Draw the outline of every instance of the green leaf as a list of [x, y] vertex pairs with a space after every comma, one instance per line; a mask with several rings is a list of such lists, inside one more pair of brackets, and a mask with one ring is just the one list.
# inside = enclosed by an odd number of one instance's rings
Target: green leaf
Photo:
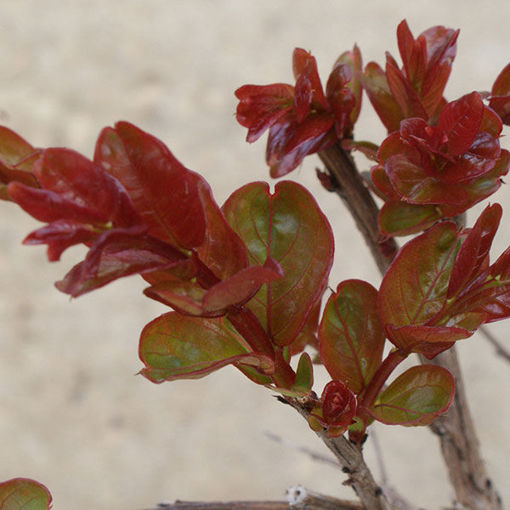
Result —
[[311, 391], [313, 384], [313, 367], [312, 362], [310, 356], [306, 353], [302, 353], [300, 357], [296, 371], [296, 378], [292, 390], [307, 394]]
[[442, 217], [440, 209], [436, 206], [431, 204], [424, 205], [414, 204], [410, 204], [403, 202], [389, 201], [384, 204], [380, 211], [378, 219], [381, 233], [394, 236], [401, 235], [407, 235], [423, 231], [431, 226]]
[[52, 496], [45, 486], [36, 481], [24, 478], [15, 478], [10, 480], [0, 483], [0, 510], [49, 510], [52, 502]]
[[381, 322], [386, 326], [390, 324], [398, 327], [409, 325], [424, 325], [442, 311], [446, 302], [449, 280], [456, 254], [460, 244], [455, 224], [451, 222], [445, 222], [439, 224], [405, 244], [399, 252], [384, 277], [379, 291], [378, 302], [378, 309]]
[[319, 343], [321, 359], [326, 368], [333, 379], [342, 381], [356, 394], [360, 394], [381, 362], [384, 343], [384, 334], [376, 312], [377, 291], [373, 286], [366, 282], [359, 280], [348, 280], [339, 284], [336, 291], [327, 302], [319, 328]]
[[447, 369], [432, 365], [421, 365], [409, 369], [401, 375], [382, 392], [374, 405], [369, 411], [375, 419], [386, 424], [396, 424], [409, 426], [428, 425], [438, 416], [446, 412], [452, 401], [454, 394], [454, 378]]
[[231, 226], [246, 244], [251, 264], [263, 265], [269, 256], [281, 266], [284, 276], [263, 286], [247, 306], [253, 311], [266, 331], [277, 345], [284, 346], [292, 343], [304, 326], [312, 308], [321, 295], [325, 287], [332, 262], [334, 243], [330, 225], [313, 198], [305, 188], [294, 182], [282, 181], [276, 185], [274, 194], [270, 194], [268, 183], [257, 182], [249, 184], [238, 190], [229, 198], [223, 207], [224, 214]]
[[253, 366], [260, 369], [264, 373], [271, 373], [274, 367], [270, 358], [259, 353], [250, 352], [243, 338], [224, 319], [208, 319], [183, 316], [173, 311], [157, 318], [145, 326], [141, 334], [139, 349], [140, 358], [145, 365], [140, 373], [153, 382], [157, 383], [185, 378], [189, 379], [202, 377], [228, 364]]

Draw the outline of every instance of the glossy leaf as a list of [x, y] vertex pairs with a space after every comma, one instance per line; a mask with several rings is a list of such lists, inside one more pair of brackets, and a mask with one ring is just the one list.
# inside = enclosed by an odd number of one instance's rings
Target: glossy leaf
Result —
[[410, 368], [389, 385], [380, 395], [376, 403], [370, 410], [370, 414], [377, 420], [386, 424], [411, 426], [428, 425], [438, 416], [447, 411], [453, 399], [454, 393], [454, 378], [445, 368], [431, 365], [422, 365]]
[[202, 377], [229, 364], [240, 365], [246, 365], [260, 369], [264, 373], [271, 373], [274, 367], [270, 358], [261, 354], [250, 352], [243, 338], [223, 319], [210, 319], [189, 317], [181, 315], [175, 312], [171, 312], [157, 318], [145, 326], [141, 334], [139, 349], [140, 358], [145, 366], [140, 373], [149, 380], [156, 383], [178, 379], [189, 379]]
[[127, 122], [119, 122], [113, 128], [105, 128], [97, 141], [94, 160], [121, 182], [128, 193], [137, 211], [149, 227], [149, 233], [154, 236], [183, 248], [193, 248], [203, 244], [205, 233], [205, 216], [198, 188], [204, 184], [202, 177], [184, 167], [161, 141]]
[[24, 478], [16, 478], [0, 483], [0, 510], [48, 510], [51, 508], [52, 496], [46, 487], [40, 483], [30, 479]]
[[251, 264], [263, 265], [269, 256], [281, 266], [284, 276], [264, 286], [248, 304], [275, 343], [282, 346], [291, 344], [302, 329], [312, 308], [321, 295], [326, 284], [333, 257], [333, 241], [331, 229], [327, 220], [310, 194], [301, 186], [293, 182], [283, 181], [276, 185], [274, 194], [270, 194], [267, 183], [255, 183], [249, 184], [238, 190], [228, 199], [223, 208], [227, 221], [247, 246]]
[[379, 321], [376, 310], [377, 290], [368, 283], [360, 280], [348, 280], [339, 284], [336, 291], [327, 302], [319, 328], [319, 344], [321, 359], [332, 378], [343, 381], [355, 394], [360, 394], [381, 362], [385, 336]]
[[455, 258], [460, 242], [458, 238], [455, 224], [448, 222], [439, 224], [412, 240], [402, 247], [384, 277], [379, 291], [378, 302], [378, 309], [381, 322], [386, 325], [390, 324], [397, 327], [409, 325], [424, 325], [442, 311], [447, 299], [447, 289]]

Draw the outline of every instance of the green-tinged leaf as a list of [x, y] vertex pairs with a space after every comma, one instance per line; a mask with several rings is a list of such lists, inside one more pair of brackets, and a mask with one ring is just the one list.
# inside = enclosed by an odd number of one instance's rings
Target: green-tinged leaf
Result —
[[381, 233], [392, 236], [399, 236], [408, 235], [423, 231], [431, 226], [442, 217], [441, 211], [437, 206], [430, 204], [425, 205], [411, 204], [399, 201], [389, 201], [384, 204], [379, 213], [378, 220]]
[[445, 305], [449, 280], [456, 254], [460, 244], [455, 224], [451, 222], [443, 222], [410, 241], [402, 247], [384, 277], [379, 291], [378, 302], [379, 317], [385, 327], [390, 324], [397, 327], [409, 325], [424, 325], [440, 313]]
[[179, 379], [200, 378], [224, 366], [231, 364], [252, 366], [258, 368], [264, 373], [271, 373], [274, 367], [270, 358], [261, 354], [250, 352], [243, 338], [223, 319], [209, 319], [184, 316], [175, 312], [170, 312], [157, 318], [145, 326], [141, 334], [139, 349], [139, 356], [145, 366], [140, 373], [153, 382], [157, 383]]
[[22, 478], [16, 478], [0, 483], [0, 510], [49, 510], [52, 502], [52, 496], [46, 487], [40, 483], [30, 479]]
[[359, 280], [348, 280], [339, 284], [336, 291], [327, 302], [319, 328], [319, 347], [322, 362], [333, 379], [342, 381], [356, 394], [360, 394], [381, 362], [384, 343], [384, 334], [376, 312], [377, 291], [373, 286], [366, 282]]
[[468, 338], [473, 333], [461, 327], [445, 326], [415, 326], [413, 325], [398, 327], [387, 325], [387, 333], [393, 344], [403, 351], [409, 353], [413, 352], [422, 354], [429, 359], [433, 358], [438, 354], [451, 347], [453, 343], [458, 340]]
[[296, 377], [295, 382], [292, 388], [294, 390], [302, 393], [307, 394], [311, 391], [313, 384], [314, 379], [313, 376], [313, 367], [312, 362], [310, 356], [306, 353], [302, 353], [300, 357], [296, 371]]
[[392, 96], [385, 73], [379, 65], [374, 62], [371, 62], [366, 65], [363, 75], [361, 77], [361, 81], [371, 103], [382, 122], [389, 132], [398, 131], [400, 122], [404, 118], [402, 112], [398, 104]]
[[259, 182], [249, 184], [238, 190], [230, 197], [223, 207], [224, 213], [230, 225], [246, 244], [251, 264], [263, 265], [269, 256], [281, 266], [284, 276], [263, 286], [247, 306], [253, 311], [266, 331], [277, 345], [283, 346], [291, 344], [305, 325], [308, 316], [325, 287], [332, 261], [333, 251], [333, 238], [329, 223], [308, 191], [295, 182], [283, 181], [276, 185], [274, 194], [270, 194], [268, 184]]
[[421, 365], [409, 369], [401, 375], [382, 392], [375, 404], [369, 411], [375, 419], [386, 424], [394, 425], [394, 424], [410, 426], [428, 425], [438, 416], [446, 412], [452, 401], [454, 394], [454, 380], [450, 372], [443, 368], [432, 365]]

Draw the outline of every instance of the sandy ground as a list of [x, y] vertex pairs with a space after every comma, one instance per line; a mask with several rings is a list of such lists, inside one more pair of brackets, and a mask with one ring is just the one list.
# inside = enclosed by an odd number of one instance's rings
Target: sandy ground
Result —
[[[341, 486], [343, 475], [290, 447], [268, 439], [267, 431], [327, 454], [302, 420], [263, 389], [252, 385], [233, 369], [226, 369], [204, 380], [153, 385], [134, 374], [141, 368], [137, 356], [138, 334], [144, 324], [165, 310], [142, 296], [143, 282], [135, 278], [121, 280], [103, 290], [70, 302], [52, 286], [81, 255], [80, 249], [71, 250], [58, 265], [46, 263], [44, 249], [24, 247], [19, 243], [37, 224], [10, 204], [0, 204], [0, 481], [19, 475], [39, 479], [52, 490], [56, 509], [135, 510], [168, 499], [281, 498], [286, 487], [298, 483], [327, 494], [350, 496], [350, 489]], [[234, 188], [255, 179], [267, 179], [263, 142], [250, 146], [244, 143], [245, 131], [235, 123], [233, 90], [244, 83], [266, 83], [291, 80], [290, 54], [296, 45], [314, 52], [324, 77], [338, 54], [358, 42], [365, 59], [383, 61], [385, 48], [396, 54], [395, 27], [406, 16], [415, 34], [436, 23], [461, 28], [458, 60], [447, 92], [451, 99], [474, 89], [487, 89], [508, 59], [508, 27], [510, 4], [505, 0], [481, 3], [468, 0], [416, 2], [366, 0], [362, 2], [289, 0], [285, 1], [112, 0], [60, 1], [0, 0], [0, 120], [39, 146], [69, 146], [91, 156], [96, 135], [102, 127], [124, 118], [161, 137], [187, 166], [205, 174], [221, 203]], [[505, 500], [510, 501], [508, 368], [481, 338], [472, 338], [459, 346], [489, 471]], [[378, 430], [390, 481], [419, 505], [436, 508], [452, 499], [435, 441], [428, 430], [388, 428]], [[318, 187], [313, 178], [314, 157], [291, 177], [311, 187], [333, 224], [338, 244], [332, 285], [345, 278], [364, 278], [377, 285], [379, 276], [350, 220], [336, 200]], [[367, 110], [358, 127], [358, 136], [378, 141], [383, 133]], [[498, 235], [497, 253], [510, 242], [507, 220]], [[491, 328], [506, 342], [509, 325], [499, 324]], [[510, 204], [508, 187], [497, 196], [502, 203]], [[378, 473], [371, 443], [366, 455]]]

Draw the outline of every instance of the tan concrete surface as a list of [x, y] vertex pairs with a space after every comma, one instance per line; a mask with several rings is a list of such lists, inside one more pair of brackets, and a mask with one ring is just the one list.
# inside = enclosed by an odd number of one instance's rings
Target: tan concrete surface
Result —
[[[134, 374], [141, 368], [137, 356], [138, 335], [144, 324], [165, 310], [142, 296], [143, 282], [134, 277], [71, 302], [51, 285], [79, 259], [81, 249], [70, 250], [59, 264], [48, 264], [42, 248], [22, 247], [20, 242], [37, 224], [10, 204], [0, 204], [0, 480], [22, 475], [39, 479], [53, 491], [55, 509], [136, 510], [165, 499], [280, 498], [286, 487], [298, 483], [328, 494], [350, 496], [350, 489], [340, 486], [344, 476], [289, 447], [269, 440], [265, 430], [326, 453], [302, 420], [275, 400], [268, 391], [251, 384], [231, 368], [203, 380], [153, 385]], [[474, 89], [487, 89], [508, 59], [509, 1], [476, 2], [471, 0], [416, 1], [270, 0], [82, 0], [0, 0], [0, 120], [38, 146], [70, 146], [90, 156], [99, 129], [120, 119], [130, 120], [163, 139], [185, 165], [205, 174], [221, 203], [234, 188], [252, 180], [267, 179], [263, 141], [251, 146], [244, 143], [245, 131], [235, 123], [233, 89], [245, 83], [266, 83], [291, 80], [291, 52], [296, 45], [314, 52], [324, 78], [337, 55], [357, 42], [366, 60], [383, 60], [386, 48], [396, 54], [395, 27], [405, 16], [415, 34], [437, 23], [460, 28], [459, 54], [447, 93], [451, 99]], [[473, 408], [490, 473], [506, 501], [510, 501], [509, 369], [482, 339], [473, 337], [460, 346]], [[391, 482], [420, 506], [436, 508], [452, 499], [434, 439], [427, 430], [388, 427], [378, 432]], [[365, 278], [377, 285], [380, 279], [355, 229], [338, 202], [315, 184], [313, 170], [318, 161], [311, 157], [292, 177], [310, 186], [333, 223], [338, 246], [331, 286], [348, 277]], [[358, 135], [378, 142], [383, 133], [368, 108], [358, 127]], [[498, 239], [497, 254], [510, 242], [507, 211]], [[509, 325], [497, 324], [492, 329], [507, 342]], [[510, 194], [506, 187], [496, 199], [510, 206]], [[372, 445], [367, 445], [367, 457], [377, 471]]]

